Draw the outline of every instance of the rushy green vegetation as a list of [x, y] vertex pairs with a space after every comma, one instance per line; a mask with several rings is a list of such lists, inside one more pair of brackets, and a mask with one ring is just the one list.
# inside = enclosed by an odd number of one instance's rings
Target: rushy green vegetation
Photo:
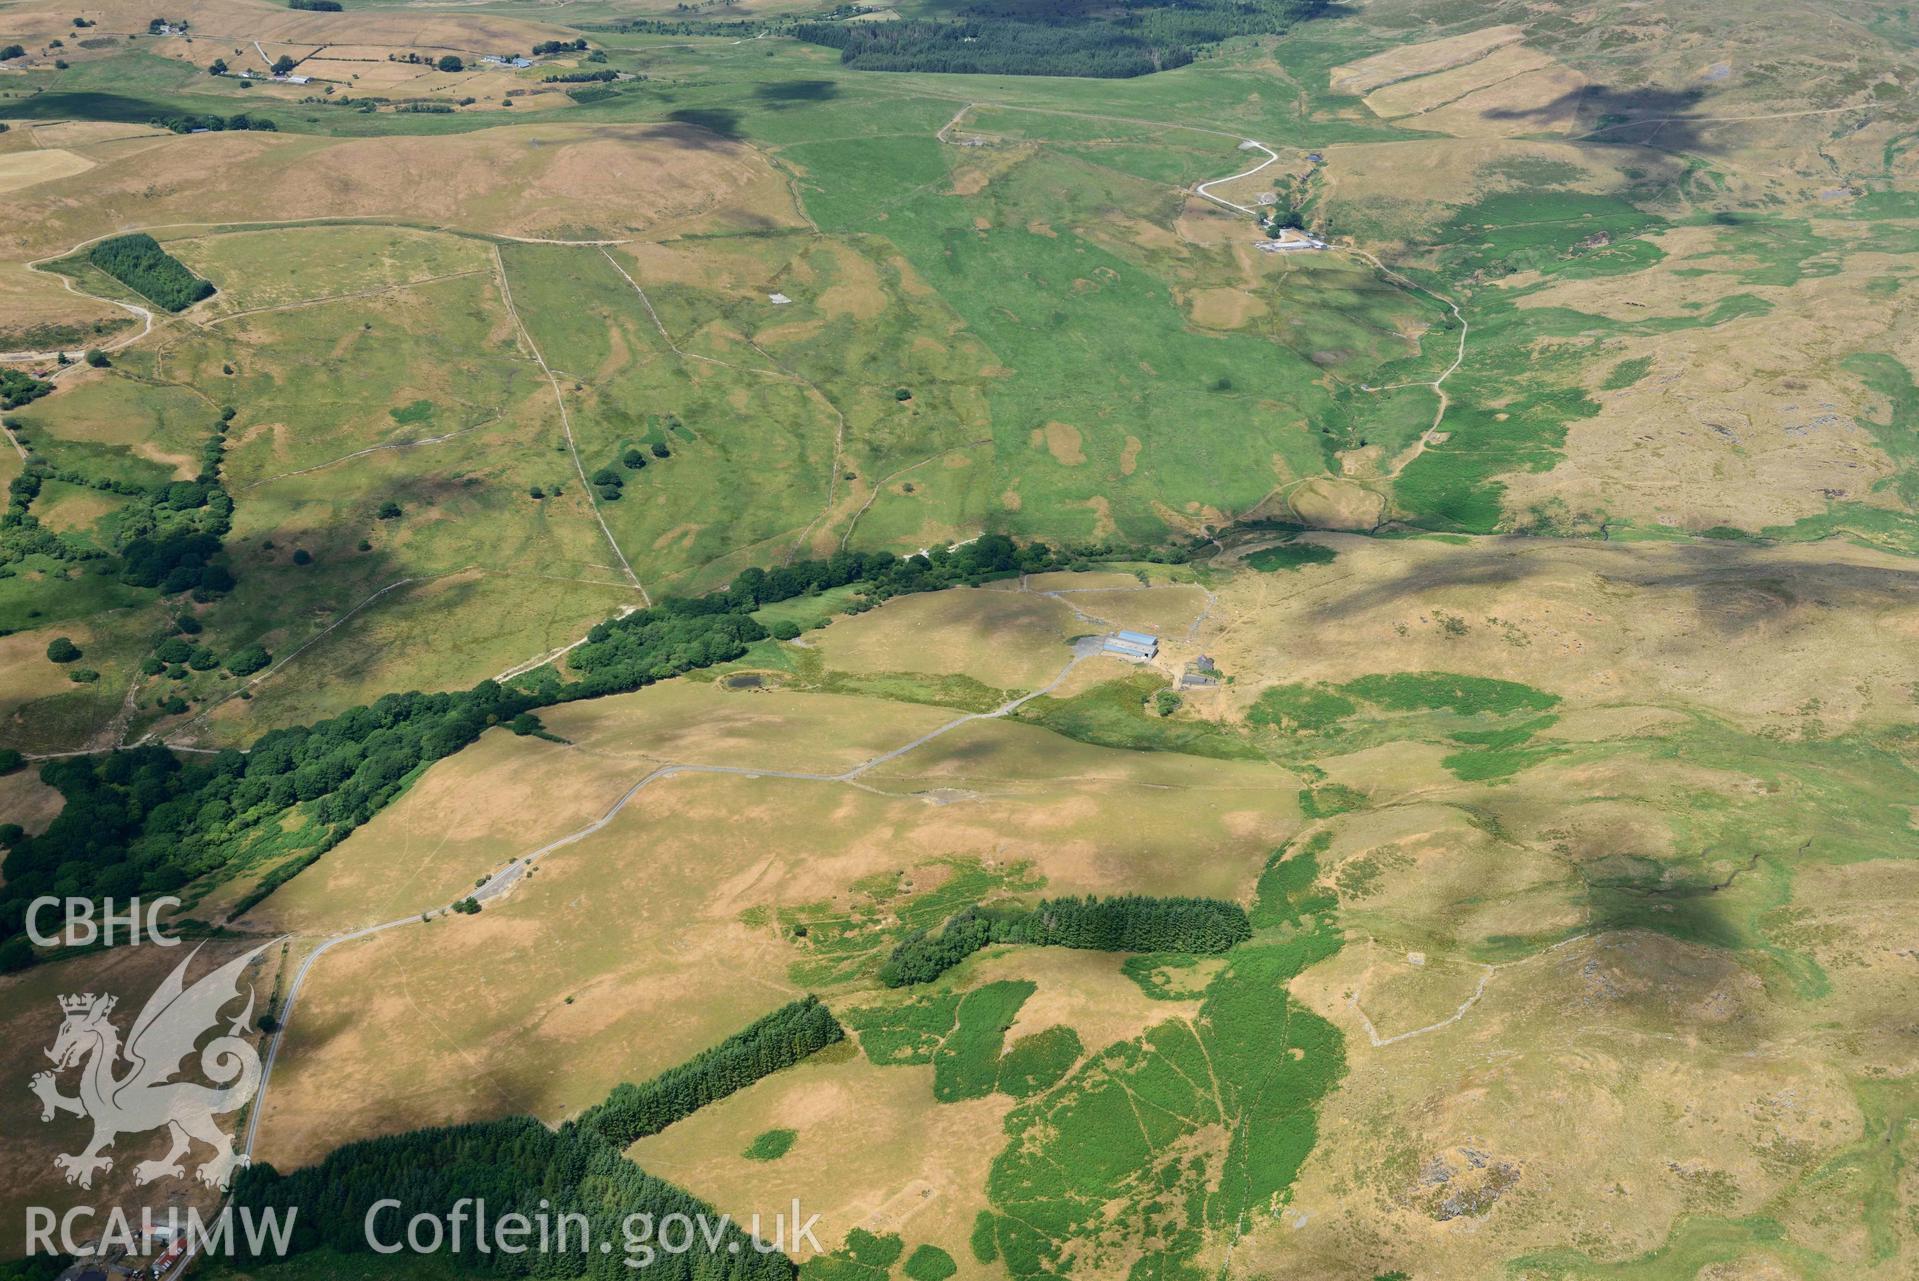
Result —
[[932, 1063], [935, 1070], [933, 1093], [941, 1102], [983, 1097], [996, 1091], [1019, 1099], [1038, 1095], [1053, 1087], [1084, 1057], [1084, 1048], [1073, 1029], [1062, 1024], [1022, 1038], [1008, 1046], [1004, 1036], [1035, 989], [1031, 981], [1009, 980], [991, 983], [965, 993], [951, 991], [851, 1010], [846, 1017], [869, 1060], [882, 1064]]
[[1402, 673], [1362, 677], [1341, 687], [1345, 692], [1391, 711], [1448, 710], [1462, 714], [1504, 715], [1522, 711], [1543, 711], [1558, 704], [1558, 697], [1516, 682], [1438, 672]]
[[935, 1098], [943, 1102], [984, 1097], [998, 1088], [1005, 1033], [1015, 1020], [1022, 1005], [1035, 992], [1035, 984], [1021, 980], [1008, 980], [985, 985], [968, 993], [957, 1003], [955, 1028], [945, 1037], [933, 1057]]
[[895, 1264], [899, 1262], [904, 1250], [904, 1242], [897, 1234], [876, 1233], [857, 1227], [849, 1231], [842, 1247], [838, 1250], [810, 1261], [806, 1269], [807, 1281], [887, 1281]]
[[[1315, 889], [1312, 854], [1280, 852], [1262, 881], [1252, 919], [1283, 928], [1232, 947], [1223, 968], [1207, 985], [1198, 1021], [1169, 1020], [1095, 1055], [1060, 1083], [1015, 1110], [1007, 1124], [1013, 1138], [994, 1164], [988, 1182], [993, 1218], [976, 1226], [972, 1241], [976, 1258], [1000, 1258], [1015, 1278], [1054, 1276], [1070, 1256], [1077, 1270], [1142, 1249], [1163, 1271], [1195, 1255], [1210, 1231], [1241, 1232], [1287, 1188], [1316, 1140], [1318, 1103], [1345, 1070], [1338, 1030], [1288, 1000], [1285, 983], [1299, 970], [1331, 954], [1340, 945], [1328, 898]], [[1229, 1135], [1225, 1150], [1205, 1155], [1181, 1144], [1214, 1125]]]
[[1228, 729], [1212, 721], [1169, 717], [1156, 712], [1155, 697], [1165, 689], [1164, 678], [1147, 671], [1137, 675], [1106, 682], [1069, 697], [1042, 696], [1022, 705], [1015, 716], [1068, 737], [1097, 745], [1140, 751], [1170, 751], [1222, 759], [1257, 759], [1258, 749]]
[[914, 1250], [903, 1265], [903, 1274], [912, 1281], [946, 1281], [957, 1274], [958, 1266], [950, 1254], [936, 1246], [924, 1244]]
[[1302, 812], [1309, 818], [1325, 818], [1363, 808], [1368, 802], [1365, 794], [1349, 786], [1330, 783], [1301, 790], [1299, 797]]
[[1254, 552], [1245, 557], [1245, 563], [1252, 568], [1264, 572], [1295, 571], [1308, 565], [1329, 564], [1337, 558], [1335, 550], [1322, 544], [1304, 541], [1292, 540]]
[[941, 859], [944, 876], [934, 888], [902, 893], [893, 878], [857, 884], [850, 896], [782, 907], [777, 915], [784, 931], [806, 941], [805, 955], [788, 970], [793, 983], [816, 989], [854, 980], [868, 981], [900, 942], [980, 903], [1036, 891], [1042, 883], [1026, 863], [1002, 863], [988, 869], [976, 858]]
[[772, 1161], [780, 1159], [791, 1149], [797, 1137], [797, 1131], [785, 1128], [778, 1128], [761, 1132], [745, 1150], [743, 1154], [747, 1159], [758, 1161]]
[[955, 1026], [960, 995], [949, 991], [897, 1002], [851, 1009], [845, 1015], [846, 1024], [856, 1032], [863, 1052], [872, 1062], [883, 1065], [928, 1064]]
[[1610, 370], [1601, 384], [1602, 390], [1613, 391], [1622, 390], [1636, 384], [1650, 372], [1653, 362], [1650, 357], [1639, 357], [1621, 361]]
[[1357, 711], [1357, 703], [1325, 687], [1302, 684], [1282, 684], [1263, 690], [1247, 714], [1249, 724], [1289, 733], [1310, 733], [1330, 728]]
[[1007, 1049], [998, 1064], [997, 1082], [999, 1090], [1016, 1098], [1026, 1098], [1051, 1088], [1083, 1057], [1084, 1049], [1077, 1033], [1070, 1026], [1059, 1025], [1017, 1040]]

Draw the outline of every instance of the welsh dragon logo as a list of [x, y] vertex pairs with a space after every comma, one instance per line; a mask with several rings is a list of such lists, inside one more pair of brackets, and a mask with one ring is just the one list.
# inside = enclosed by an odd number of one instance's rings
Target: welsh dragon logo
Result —
[[[165, 1157], [140, 1163], [134, 1170], [137, 1184], [185, 1174], [181, 1159], [196, 1140], [213, 1148], [214, 1156], [196, 1169], [197, 1177], [209, 1186], [226, 1188], [235, 1170], [248, 1162], [213, 1118], [239, 1110], [256, 1094], [263, 1076], [259, 1056], [245, 1038], [255, 1002], [248, 984], [245, 1009], [199, 1051], [199, 1067], [212, 1086], [175, 1078], [203, 1035], [219, 1026], [221, 1011], [240, 996], [240, 974], [269, 944], [264, 944], [187, 986], [183, 979], [197, 948], [159, 985], [135, 1019], [124, 1045], [110, 1017], [117, 1002], [114, 996], [89, 993], [60, 997], [64, 1020], [48, 1055], [56, 1068], [35, 1074], [30, 1089], [41, 1100], [43, 1122], [65, 1112], [92, 1119], [95, 1131], [83, 1152], [54, 1158], [69, 1183], [91, 1188], [94, 1175], [112, 1168], [112, 1159], [101, 1154], [120, 1135], [168, 1128], [172, 1144]], [[58, 1075], [79, 1065], [79, 1093], [75, 1098], [59, 1094]]]

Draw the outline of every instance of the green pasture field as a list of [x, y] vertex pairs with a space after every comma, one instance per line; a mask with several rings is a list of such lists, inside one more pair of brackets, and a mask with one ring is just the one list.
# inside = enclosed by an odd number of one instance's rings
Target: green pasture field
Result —
[[[537, 369], [513, 350], [508, 319], [495, 281], [484, 275], [446, 279], [378, 297], [321, 302], [298, 309], [260, 312], [228, 320], [209, 333], [168, 345], [168, 364], [201, 386], [226, 392], [243, 414], [223, 472], [244, 504], [247, 488], [277, 477], [327, 463], [360, 449], [464, 431], [508, 415], [540, 389]], [[279, 232], [283, 253], [311, 232]], [[305, 351], [320, 359], [288, 359]]]
[[646, 293], [668, 336], [690, 357], [681, 363], [691, 374], [717, 374], [729, 387], [725, 414], [765, 421], [756, 404], [741, 406], [742, 392], [769, 405], [768, 413], [794, 420], [811, 417], [837, 438], [834, 453], [816, 463], [826, 481], [803, 541], [822, 551], [854, 531], [865, 545], [922, 545], [961, 538], [985, 516], [989, 447], [985, 394], [994, 355], [966, 334], [964, 323], [885, 242], [856, 236], [823, 241], [794, 235], [686, 245], [667, 258], [621, 254], [622, 266], [638, 278], [665, 273]]
[[54, 396], [43, 398], [8, 414], [22, 425], [33, 450], [57, 469], [95, 478], [145, 486], [192, 478], [198, 471], [201, 448], [218, 421], [220, 404], [204, 390], [165, 366], [164, 359], [145, 351], [135, 351], [108, 370], [91, 372]]
[[778, 621], [790, 622], [804, 630], [812, 629], [816, 624], [831, 620], [860, 594], [858, 587], [849, 586], [822, 591], [816, 595], [801, 596], [764, 606], [754, 612], [754, 617], [769, 628]]
[[219, 317], [262, 308], [311, 304], [328, 298], [379, 291], [461, 273], [490, 271], [492, 263], [486, 244], [476, 239], [394, 227], [318, 226], [300, 229], [294, 237], [279, 229], [162, 239], [166, 250], [220, 288], [206, 309]]
[[[134, 729], [181, 727], [221, 742], [248, 738], [270, 724], [303, 723], [395, 688], [455, 688], [569, 642], [638, 595], [622, 584], [567, 457], [537, 427], [552, 392], [519, 349], [486, 252], [474, 242], [398, 229], [322, 227], [198, 238], [193, 257], [218, 277], [277, 252], [284, 283], [233, 294], [250, 303], [320, 289], [317, 299], [164, 336], [19, 415], [23, 438], [56, 468], [122, 483], [154, 484], [194, 474], [223, 404], [235, 408], [220, 476], [235, 500], [234, 529], [226, 544], [238, 587], [203, 611], [204, 642], [222, 654], [257, 641], [293, 664], [262, 678], [257, 705], [233, 697], [238, 687], [215, 671], [180, 682], [147, 682], [135, 698]], [[342, 254], [368, 279], [442, 277], [369, 297], [337, 298], [339, 281], [301, 283], [300, 263], [320, 272]], [[153, 705], [175, 695], [194, 705], [189, 721], [161, 718]], [[386, 501], [403, 508], [397, 520], [376, 517]], [[63, 491], [53, 491], [48, 515], [57, 525]], [[31, 591], [35, 578], [13, 578], [5, 587]], [[111, 521], [83, 535], [99, 543]], [[143, 647], [150, 639], [128, 635], [120, 644]], [[319, 361], [302, 355], [318, 346], [330, 353]]]
[[[253, 687], [245, 703], [224, 703], [203, 722], [206, 736], [224, 743], [279, 726], [307, 724], [333, 713], [342, 704], [367, 703], [394, 688], [457, 689], [568, 645], [596, 623], [632, 601], [631, 590], [616, 583], [532, 581], [513, 572], [473, 573], [457, 571], [403, 585], [379, 599], [379, 608], [360, 611], [301, 650], [288, 668]], [[241, 627], [252, 620], [231, 620]]]
[[[1245, 511], [1282, 480], [1321, 469], [1319, 439], [1298, 422], [1334, 428], [1333, 409], [1309, 360], [1249, 336], [1202, 337], [1187, 330], [1164, 285], [1079, 230], [1117, 207], [1168, 220], [1173, 211], [1166, 189], [1076, 161], [1036, 160], [1012, 167], [971, 202], [907, 200], [905, 196], [941, 179], [946, 159], [930, 137], [798, 144], [782, 150], [807, 171], [808, 205], [823, 226], [849, 230], [865, 222], [874, 202], [887, 209], [886, 233], [934, 288], [942, 292], [1011, 374], [987, 390], [1005, 487], [1018, 504], [1000, 519], [1014, 529], [1059, 538], [1158, 537], [1165, 528], [1163, 511]], [[1064, 423], [1079, 439], [1067, 449], [1035, 448], [1032, 438], [1049, 423]]]
[[[644, 254], [613, 253], [646, 286], [667, 338], [598, 249], [508, 245], [503, 251], [530, 334], [574, 382], [582, 461], [592, 471], [632, 445], [669, 443], [675, 454], [638, 473], [603, 513], [646, 581], [677, 587], [713, 584], [738, 565], [836, 541], [898, 546], [991, 522], [1043, 537], [1162, 536], [1178, 522], [1243, 510], [1291, 474], [1317, 473], [1361, 440], [1390, 456], [1424, 427], [1432, 396], [1418, 387], [1371, 396], [1353, 386], [1435, 375], [1450, 347], [1436, 303], [1339, 256], [1304, 261], [1266, 321], [1228, 334], [1190, 332], [1176, 298], [1229, 279], [1228, 252], [1209, 242], [1164, 249], [1133, 224], [1165, 230], [1182, 213], [1178, 188], [1240, 162], [1235, 133], [1342, 146], [1415, 136], [1323, 88], [1329, 68], [1397, 40], [1390, 24], [1313, 26], [1286, 42], [1276, 65], [1260, 42], [1236, 42], [1206, 64], [1130, 82], [848, 74], [811, 46], [591, 33], [595, 41], [659, 76], [567, 119], [666, 118], [764, 148], [792, 173], [825, 238], [779, 234], [674, 248], [688, 267], [655, 280]], [[1641, 364], [1616, 352], [1618, 341], [1716, 327], [1774, 306], [1766, 292], [1835, 271], [1852, 247], [1905, 249], [1904, 208], [1884, 192], [1805, 218], [1723, 214], [1672, 200], [1652, 154], [1608, 146], [1621, 180], [1617, 191], [1572, 190], [1565, 167], [1489, 164], [1485, 190], [1438, 223], [1411, 276], [1463, 305], [1473, 329], [1443, 431], [1391, 486], [1400, 517], [1433, 528], [1489, 532], [1509, 527], [1500, 476], [1554, 465], [1567, 427], [1592, 416], [1592, 394]], [[247, 431], [283, 420], [284, 440], [242, 439], [228, 459], [236, 483], [427, 431], [467, 430], [476, 407], [517, 399], [515, 433], [552, 418], [537, 371], [511, 356], [481, 275], [422, 289], [445, 344], [419, 348], [385, 328], [341, 354], [370, 385], [344, 396], [241, 359], [230, 382]], [[169, 239], [222, 285], [221, 301], [302, 299], [305, 281], [371, 287], [422, 272], [485, 267], [474, 241], [337, 227]], [[240, 91], [164, 59], [133, 52], [36, 79], [48, 92], [7, 100], [21, 119], [67, 110], [130, 119], [136, 103], [238, 103]], [[1635, 281], [1667, 257], [1651, 236], [1702, 225], [1722, 234], [1724, 249], [1691, 259], [1700, 282], [1691, 313], [1625, 323], [1589, 311], [1513, 306], [1527, 291], [1565, 280]], [[457, 569], [472, 548], [436, 534], [446, 553], [388, 561], [389, 550], [328, 549], [321, 572], [271, 577], [276, 600], [364, 556], [389, 572], [344, 577], [328, 618], [413, 568]], [[147, 460], [55, 423], [97, 380], [82, 382], [22, 416], [47, 416], [46, 456], [132, 480], [152, 477]], [[290, 132], [429, 133], [480, 127], [492, 118], [370, 115], [276, 104], [261, 109]], [[1767, 534], [1909, 539], [1898, 484]], [[222, 323], [238, 343], [306, 350], [352, 322], [344, 303]], [[161, 405], [207, 370], [220, 342], [175, 339], [166, 378], [139, 397]], [[297, 500], [301, 523], [354, 525], [373, 494]], [[379, 366], [444, 369], [473, 402], [403, 386]], [[512, 479], [566, 488], [569, 461], [550, 440], [514, 452], [548, 462]], [[570, 562], [602, 564], [574, 479]], [[1901, 384], [1862, 352], [1847, 369], [1896, 408]], [[239, 523], [264, 541], [290, 523], [241, 496]], [[832, 313], [825, 298], [858, 274], [875, 310]], [[1864, 419], [1902, 469], [1903, 411]], [[815, 287], [774, 311], [759, 288], [804, 272]], [[932, 132], [974, 102], [955, 130], [987, 139], [979, 149], [941, 148]], [[1475, 744], [1465, 769], [1495, 769], [1513, 745]], [[1077, 444], [1034, 446], [1033, 431], [1055, 421], [1074, 428]], [[284, 630], [255, 609], [232, 640]], [[148, 414], [144, 406], [105, 406], [115, 428]], [[990, 170], [985, 186], [962, 196], [958, 179], [970, 168]], [[148, 446], [175, 453], [164, 425], [139, 433]], [[737, 282], [723, 291], [698, 283], [718, 265]], [[464, 509], [494, 519], [496, 495]], [[1298, 96], [1255, 92], [1278, 78]], [[142, 346], [117, 363], [138, 373]]]
[[[728, 368], [678, 360], [649, 317], [640, 296], [608, 256], [596, 248], [513, 246], [501, 251], [529, 337], [562, 380], [581, 464], [590, 476], [607, 467], [626, 478], [619, 499], [599, 498], [600, 512], [645, 579], [695, 590], [717, 584], [700, 570], [746, 547], [767, 561], [793, 546], [825, 503], [835, 435], [831, 412], [794, 383], [781, 378], [737, 377]], [[629, 471], [621, 460], [630, 448], [645, 452], [647, 466]], [[670, 456], [654, 457], [653, 444], [665, 446]]]

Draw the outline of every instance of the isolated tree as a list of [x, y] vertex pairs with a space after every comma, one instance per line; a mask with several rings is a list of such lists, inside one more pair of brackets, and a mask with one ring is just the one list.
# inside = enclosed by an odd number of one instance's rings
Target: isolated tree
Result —
[[225, 665], [227, 670], [234, 675], [243, 677], [263, 669], [271, 663], [271, 654], [261, 645], [255, 644], [243, 648], [229, 655]]
[[653, 455], [657, 458], [664, 459], [670, 456], [670, 451], [667, 445], [662, 442], [655, 442], [650, 447]]
[[438, 70], [445, 72], [459, 72], [465, 68], [461, 58], [452, 54], [447, 54], [439, 58], [436, 65]]
[[623, 465], [629, 469], [636, 470], [644, 468], [647, 464], [646, 456], [637, 448], [628, 448], [622, 458]]
[[283, 55], [276, 59], [271, 68], [272, 74], [276, 76], [284, 76], [290, 74], [298, 64], [290, 55]]
[[104, 368], [109, 366], [110, 362], [105, 352], [97, 348], [86, 350], [85, 361], [92, 368]]
[[47, 658], [56, 663], [67, 663], [79, 659], [83, 652], [69, 637], [61, 636], [50, 642], [46, 650]]
[[228, 69], [228, 65], [224, 59], [215, 59], [208, 67], [208, 74], [215, 76], [219, 76], [225, 74]]
[[303, 549], [296, 549], [292, 555], [292, 563], [296, 565], [303, 566], [310, 564], [313, 558], [307, 550]]
[[797, 638], [801, 633], [800, 627], [794, 621], [782, 619], [770, 624], [768, 630], [775, 639], [787, 641]]
[[404, 514], [401, 507], [396, 501], [388, 500], [382, 504], [377, 513], [379, 520], [390, 520], [399, 518]]

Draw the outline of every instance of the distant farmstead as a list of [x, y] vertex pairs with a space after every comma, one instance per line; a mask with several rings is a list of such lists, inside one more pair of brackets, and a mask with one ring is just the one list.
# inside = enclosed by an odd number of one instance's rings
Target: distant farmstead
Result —
[[1121, 630], [1106, 638], [1102, 646], [1102, 653], [1133, 662], [1147, 662], [1156, 657], [1158, 650], [1157, 637], [1146, 633]]
[[1260, 252], [1275, 253], [1323, 250], [1329, 247], [1328, 242], [1309, 233], [1290, 228], [1283, 229], [1272, 239], [1254, 241], [1255, 246]]

